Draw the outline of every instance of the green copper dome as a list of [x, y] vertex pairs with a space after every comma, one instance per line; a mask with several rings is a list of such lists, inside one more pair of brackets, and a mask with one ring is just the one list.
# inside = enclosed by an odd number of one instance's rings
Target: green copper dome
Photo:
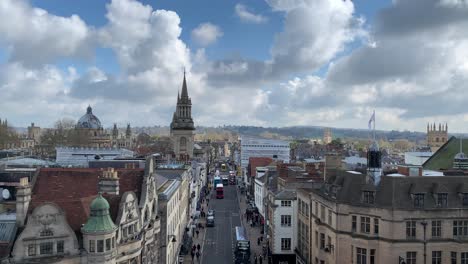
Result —
[[109, 210], [110, 207], [109, 204], [105, 198], [100, 195], [99, 196], [95, 198], [92, 202], [90, 206], [91, 211], [96, 210], [94, 211], [103, 210]]
[[113, 222], [110, 216], [109, 211], [110, 206], [106, 199], [100, 194], [91, 202], [90, 208], [91, 212], [87, 222], [82, 228], [83, 233], [96, 233], [113, 231], [116, 229], [116, 225]]

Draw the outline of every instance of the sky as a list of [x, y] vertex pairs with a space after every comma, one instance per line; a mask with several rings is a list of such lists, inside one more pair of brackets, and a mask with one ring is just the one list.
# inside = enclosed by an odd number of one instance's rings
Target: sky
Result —
[[468, 72], [468, 0], [254, 0], [221, 1], [217, 0], [114, 0], [102, 1], [88, 0], [74, 1], [52, 0], [1, 0], [0, 8], [0, 118], [6, 118], [15, 126], [26, 126], [32, 122], [42, 127], [51, 127], [56, 120], [63, 118], [80, 119], [89, 104], [106, 128], [115, 123], [122, 127], [129, 122], [134, 126], [165, 126], [170, 123], [185, 69], [189, 93], [193, 102], [192, 113], [196, 125], [213, 126], [223, 125], [288, 126], [324, 126], [350, 128], [367, 128], [369, 119], [375, 109], [377, 129], [425, 131], [427, 123], [448, 123], [449, 132], [467, 132]]

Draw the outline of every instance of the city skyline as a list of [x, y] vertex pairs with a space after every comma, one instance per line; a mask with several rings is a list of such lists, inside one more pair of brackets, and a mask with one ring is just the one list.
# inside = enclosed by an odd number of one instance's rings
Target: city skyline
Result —
[[242, 1], [220, 3], [210, 0], [193, 3], [181, 1], [150, 1], [118, 0], [102, 2], [84, 1], [79, 4], [54, 1], [33, 0], [7, 1], [0, 3], [0, 89], [4, 99], [0, 107], [0, 118], [9, 120], [13, 126], [24, 127], [33, 122], [42, 127], [51, 127], [56, 120], [63, 118], [78, 119], [90, 104], [106, 128], [115, 123], [137, 126], [167, 126], [170, 122], [177, 93], [182, 87], [183, 68], [187, 68], [187, 85], [194, 104], [193, 117], [197, 125], [216, 126], [225, 124], [267, 126], [312, 126], [366, 128], [368, 120], [375, 108], [378, 129], [425, 131], [427, 123], [449, 123], [450, 132], [466, 132], [463, 121], [468, 120], [468, 113], [464, 112], [464, 84], [468, 78], [468, 26], [468, 5], [462, 1], [380, 1], [371, 5], [361, 1], [298, 0], [294, 1], [273, 0], [252, 2]]

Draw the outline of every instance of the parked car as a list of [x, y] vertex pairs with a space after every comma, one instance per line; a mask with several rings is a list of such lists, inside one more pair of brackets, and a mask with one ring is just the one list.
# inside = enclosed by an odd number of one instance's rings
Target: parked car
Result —
[[215, 215], [215, 211], [213, 209], [209, 209], [211, 210], [208, 210], [207, 216], [209, 217], [210, 216], [214, 216]]
[[215, 225], [215, 218], [213, 214], [212, 216], [208, 216], [207, 218], [206, 225], [208, 227], [214, 227]]

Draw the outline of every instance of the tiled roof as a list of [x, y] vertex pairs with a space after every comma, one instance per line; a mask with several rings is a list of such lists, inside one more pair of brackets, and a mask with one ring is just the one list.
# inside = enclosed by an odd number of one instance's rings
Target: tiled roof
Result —
[[[460, 140], [455, 137], [451, 137], [448, 141], [437, 150], [426, 162], [422, 165], [424, 169], [435, 170], [447, 170], [453, 168], [453, 161], [456, 154], [460, 152]], [[466, 154], [468, 154], [468, 139], [462, 139], [463, 145], [462, 151]]]
[[250, 157], [249, 160], [250, 176], [255, 176], [257, 167], [263, 167], [268, 165], [273, 162], [273, 159], [268, 157]]
[[[76, 231], [80, 230], [82, 224], [86, 223], [90, 212], [89, 206], [98, 193], [98, 178], [103, 171], [99, 169], [57, 168], [42, 168], [40, 171], [32, 191], [32, 199], [29, 209], [30, 213], [37, 206], [45, 202], [52, 202], [58, 205], [65, 211], [67, 220], [72, 229]], [[134, 191], [139, 198], [144, 173], [144, 169], [117, 169], [119, 180], [119, 195], [104, 195], [110, 205], [110, 215], [114, 221], [117, 217], [120, 200], [120, 196], [127, 191]]]

